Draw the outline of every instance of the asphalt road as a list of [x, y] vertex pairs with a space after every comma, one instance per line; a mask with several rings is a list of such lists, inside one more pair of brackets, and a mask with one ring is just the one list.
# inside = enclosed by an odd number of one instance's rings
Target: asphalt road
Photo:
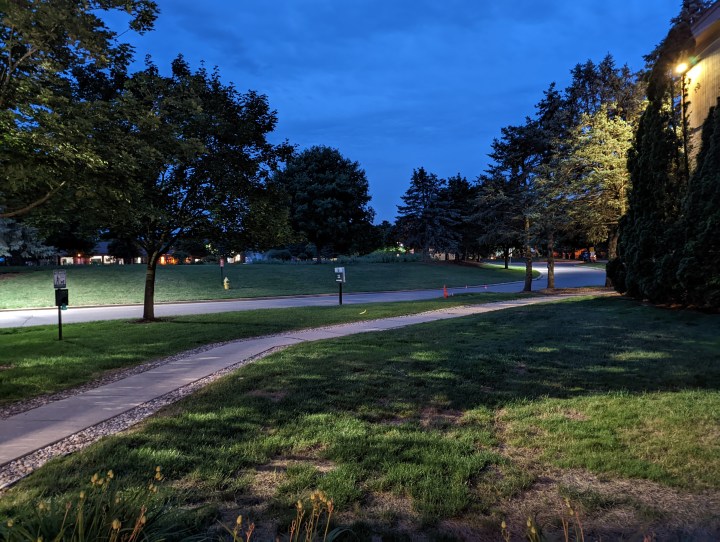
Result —
[[[285, 308], [303, 306], [329, 306], [338, 304], [338, 294], [325, 294], [305, 296], [244, 299], [217, 301], [156, 304], [155, 311], [156, 317], [227, 312], [271, 308]], [[118, 305], [95, 307], [69, 307], [62, 314], [63, 323], [74, 323], [107, 320], [137, 319], [142, 318], [142, 305]], [[556, 288], [568, 288], [588, 286], [603, 286], [605, 281], [605, 270], [574, 263], [557, 263], [556, 268]], [[58, 312], [56, 308], [35, 309], [5, 310], [0, 311], [0, 328], [23, 327], [57, 324]], [[442, 295], [442, 289], [422, 290], [343, 294], [343, 304], [352, 304], [420, 300], [437, 298]], [[502, 284], [469, 286], [465, 288], [448, 288], [449, 295], [455, 294], [479, 292], [503, 292], [510, 293], [522, 291], [522, 281]], [[534, 267], [544, 275], [533, 281], [533, 289], [538, 290], [546, 287], [545, 263]]]

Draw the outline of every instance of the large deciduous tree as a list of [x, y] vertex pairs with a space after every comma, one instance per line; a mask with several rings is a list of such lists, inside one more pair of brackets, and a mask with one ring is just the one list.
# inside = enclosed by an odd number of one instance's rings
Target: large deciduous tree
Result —
[[287, 162], [285, 169], [276, 176], [276, 180], [286, 191], [289, 197], [291, 223], [294, 229], [315, 245], [318, 264], [324, 248], [331, 248], [338, 253], [353, 250], [356, 239], [367, 233], [375, 213], [370, 206], [369, 186], [365, 173], [358, 163], [342, 156], [338, 150], [327, 146], [314, 146], [291, 157]]
[[193, 72], [181, 56], [172, 63], [172, 74], [164, 77], [149, 60], [146, 69], [133, 76], [116, 102], [116, 113], [122, 122], [110, 126], [107, 130], [123, 141], [125, 158], [121, 163], [114, 163], [110, 171], [117, 183], [125, 184], [126, 204], [111, 207], [109, 221], [117, 236], [134, 238], [147, 255], [147, 261], [143, 319], [154, 320], [154, 292], [156, 268], [160, 258], [177, 240], [187, 237], [216, 239], [248, 232], [248, 221], [263, 222], [260, 218], [250, 219], [249, 214], [269, 175], [292, 151], [287, 144], [271, 145], [265, 137], [276, 125], [276, 114], [269, 107], [266, 97], [253, 92], [241, 94], [231, 85], [223, 84], [217, 71], [210, 73], [203, 68]]
[[[106, 197], [96, 176], [89, 185], [90, 176], [104, 165], [91, 135], [96, 119], [103, 117], [104, 108], [98, 102], [121, 84], [131, 57], [130, 46], [117, 42], [117, 36], [101, 19], [103, 12], [122, 11], [129, 13], [129, 27], [139, 33], [151, 29], [157, 10], [156, 3], [150, 0], [7, 0], [0, 4], [0, 139], [0, 217], [22, 216], [54, 197], [65, 195], [70, 200], [80, 194], [100, 193], [100, 198]], [[94, 87], [95, 97], [86, 91]]]

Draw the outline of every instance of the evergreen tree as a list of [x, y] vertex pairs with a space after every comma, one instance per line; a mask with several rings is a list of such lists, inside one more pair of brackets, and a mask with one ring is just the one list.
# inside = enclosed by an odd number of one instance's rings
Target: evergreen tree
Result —
[[446, 192], [447, 182], [421, 167], [413, 171], [410, 186], [402, 198], [404, 205], [398, 206], [398, 214], [397, 223], [401, 238], [407, 247], [421, 251], [423, 259], [429, 259], [431, 250], [438, 252], [455, 252], [458, 246], [459, 236], [455, 229], [459, 221], [458, 212], [452, 208], [452, 203]]
[[6, 219], [0, 218], [0, 257], [14, 264], [21, 265], [28, 259], [46, 258], [52, 256], [56, 253], [56, 249], [48, 245], [35, 228], [26, 224], [10, 219]]
[[477, 187], [459, 174], [449, 178], [441, 199], [446, 200], [450, 208], [455, 213], [457, 220], [453, 228], [455, 232], [457, 241], [457, 249], [456, 260], [466, 260], [471, 252], [477, 252], [479, 246], [477, 240], [479, 236], [479, 232], [473, 217], [478, 192]]
[[629, 210], [621, 225], [619, 247], [622, 262], [617, 262], [611, 267], [619, 272], [614, 281], [623, 285], [631, 296], [659, 303], [680, 301], [684, 297], [677, 276], [677, 272], [683, 241], [682, 230], [677, 226], [681, 219], [681, 202], [686, 191], [689, 172], [683, 154], [682, 134], [685, 112], [680, 110], [680, 101], [673, 78], [674, 68], [678, 61], [687, 57], [695, 46], [691, 26], [707, 7], [707, 3], [685, 0], [681, 12], [667, 36], [647, 59], [652, 63], [647, 86], [648, 105], [642, 116], [629, 157], [632, 188], [629, 198]]
[[683, 301], [698, 307], [717, 310], [720, 306], [720, 269], [718, 265], [720, 259], [720, 97], [717, 106], [711, 110], [704, 124], [702, 134], [702, 145], [698, 158], [698, 167], [687, 187], [687, 194], [683, 203], [683, 245], [677, 271], [677, 276], [684, 295]]
[[479, 239], [480, 243], [488, 245], [501, 246], [505, 253], [506, 267], [509, 249], [513, 247], [521, 246], [526, 265], [524, 292], [532, 289], [532, 249], [533, 233], [532, 229], [538, 208], [536, 200], [537, 169], [546, 147], [539, 124], [528, 117], [524, 125], [503, 127], [500, 139], [495, 139], [492, 144], [493, 151], [490, 155], [492, 162], [485, 176], [481, 177], [476, 218], [483, 232]]

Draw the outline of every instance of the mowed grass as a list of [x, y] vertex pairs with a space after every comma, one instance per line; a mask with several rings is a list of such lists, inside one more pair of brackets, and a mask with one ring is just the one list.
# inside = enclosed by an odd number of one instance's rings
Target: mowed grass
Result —
[[453, 296], [449, 298], [425, 301], [348, 305], [329, 307], [308, 307], [173, 317], [151, 324], [144, 324], [131, 321], [113, 321], [63, 325], [63, 341], [57, 341], [57, 326], [0, 329], [0, 405], [62, 390], [88, 382], [111, 370], [125, 368], [207, 344], [340, 323], [360, 321], [415, 313], [466, 304], [479, 304], [528, 296], [524, 294], [505, 294], [484, 293]]
[[[145, 422], [139, 429], [101, 441], [83, 452], [51, 462], [6, 494], [0, 502], [0, 515], [15, 517], [41, 495], [60, 494], [83, 487], [93, 473], [111, 468], [127, 484], [140, 486], [156, 465], [162, 465], [168, 483], [182, 503], [201, 514], [210, 528], [215, 511], [233, 519], [238, 512], [261, 525], [278, 525], [281, 533], [294, 515], [293, 504], [317, 488], [326, 492], [341, 510], [340, 521], [351, 524], [360, 541], [377, 532], [433, 533], [437, 539], [452, 540], [451, 532], [464, 533], [456, 539], [499, 538], [499, 521], [528, 498], [534, 481], [549, 469], [572, 469], [572, 480], [585, 472], [603, 476], [606, 481], [629, 479], [671, 492], [702, 492], [712, 503], [720, 488], [720, 321], [719, 316], [661, 310], [618, 299], [595, 299], [534, 306], [293, 347], [249, 365]], [[591, 491], [565, 487], [560, 493], [583, 499], [586, 534], [593, 540], [593, 517], [610, 518], [607, 540], [641, 532], [661, 533], [677, 513], [684, 528], [710, 525], [719, 511], [705, 505], [683, 510], [683, 500], [673, 501], [671, 511], [661, 508], [656, 493], [645, 503], [626, 493], [592, 498]], [[558, 523], [543, 525], [547, 533], [559, 528]]]
[[[231, 280], [232, 290], [223, 290], [220, 268], [216, 265], [194, 265], [158, 266], [156, 281], [155, 301], [159, 302], [334, 293], [338, 290], [333, 271], [336, 264], [277, 264], [225, 265], [224, 274]], [[347, 281], [343, 286], [345, 293], [411, 289], [442, 289], [444, 285], [457, 287], [523, 280], [524, 271], [489, 265], [479, 267], [440, 263], [405, 262], [401, 263], [361, 263], [345, 264]], [[142, 303], [145, 279], [145, 265], [128, 265], [124, 266], [66, 266], [70, 302], [71, 306]], [[20, 269], [14, 268], [9, 272], [0, 273], [0, 308], [54, 307], [53, 267]]]

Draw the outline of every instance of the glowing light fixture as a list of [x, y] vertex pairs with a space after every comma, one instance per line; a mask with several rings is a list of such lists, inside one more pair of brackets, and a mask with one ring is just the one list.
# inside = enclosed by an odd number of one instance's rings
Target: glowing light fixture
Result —
[[684, 74], [688, 69], [688, 64], [683, 62], [683, 63], [678, 64], [675, 69], [676, 73], [680, 74]]

